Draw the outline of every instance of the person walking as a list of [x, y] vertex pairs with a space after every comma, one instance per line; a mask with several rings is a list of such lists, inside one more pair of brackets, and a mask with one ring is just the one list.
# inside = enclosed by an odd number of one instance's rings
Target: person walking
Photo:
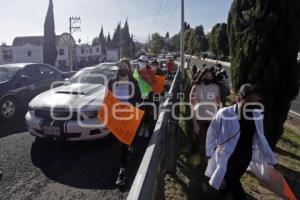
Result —
[[[143, 122], [143, 126], [140, 133], [144, 136], [144, 137], [149, 138], [152, 133], [152, 129], [154, 118], [154, 112], [155, 106], [153, 98], [153, 92], [149, 92], [148, 96], [144, 97], [143, 96], [143, 100], [144, 106], [143, 103], [141, 107], [145, 112], [145, 116]], [[139, 62], [140, 68], [138, 72], [140, 76], [148, 85], [152, 87], [155, 83], [156, 82], [155, 73], [152, 69], [149, 63], [148, 57], [143, 55], [139, 58]]]
[[174, 65], [171, 58], [170, 57], [167, 61], [166, 65], [168, 76], [168, 80], [171, 80], [172, 78], [174, 67]]
[[222, 72], [217, 72], [216, 75], [216, 81], [220, 89], [220, 100], [223, 106], [223, 108], [226, 104], [227, 98], [230, 94], [230, 90], [224, 83], [224, 76]]
[[[246, 199], [246, 194], [241, 184], [240, 179], [248, 167], [251, 162], [257, 163], [261, 166], [265, 164], [276, 165], [277, 161], [264, 135], [263, 120], [262, 110], [257, 109], [262, 104], [259, 104], [259, 97], [254, 86], [250, 84], [241, 85], [238, 95], [238, 103], [230, 107], [223, 108], [219, 110], [210, 125], [207, 132], [206, 149], [206, 154], [209, 160], [205, 175], [210, 178], [209, 183], [214, 189], [218, 190], [219, 197], [222, 199], [230, 192], [235, 200], [242, 200]], [[261, 171], [262, 175], [267, 172]]]
[[194, 114], [193, 121], [195, 129], [195, 139], [193, 147], [193, 153], [200, 151], [200, 155], [203, 161], [203, 166], [206, 166], [205, 146], [206, 134], [209, 125], [215, 114], [221, 105], [220, 102], [220, 91], [218, 86], [215, 82], [215, 78], [214, 75], [208, 67], [202, 71], [194, 85], [191, 90], [190, 95], [190, 102], [194, 109]]
[[[133, 77], [130, 63], [128, 59], [123, 58], [119, 60], [117, 64], [119, 68], [116, 77], [110, 80], [109, 79], [108, 87], [111, 92], [116, 96], [116, 98], [122, 102], [131, 104], [134, 106], [136, 106], [141, 103], [141, 93], [139, 88], [138, 83]], [[125, 172], [129, 155], [132, 150], [132, 146], [129, 146], [123, 143], [121, 143], [121, 155], [120, 159], [121, 161], [120, 168], [117, 180], [116, 181], [116, 185], [120, 186], [125, 185], [126, 177], [126, 176]]]

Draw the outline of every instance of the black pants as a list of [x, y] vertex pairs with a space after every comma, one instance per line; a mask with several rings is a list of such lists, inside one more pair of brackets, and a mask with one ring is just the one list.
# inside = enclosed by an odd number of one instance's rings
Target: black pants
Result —
[[246, 200], [246, 194], [244, 190], [240, 181], [241, 178], [250, 162], [248, 156], [245, 156], [245, 158], [240, 158], [237, 160], [234, 156], [230, 158], [227, 166], [227, 170], [226, 174], [224, 178], [225, 183], [225, 187], [220, 190], [219, 194], [222, 200], [225, 196], [230, 192], [231, 193], [234, 200]]
[[127, 166], [127, 162], [130, 154], [129, 147], [129, 146], [123, 143], [121, 143], [121, 166], [119, 167], [124, 168], [128, 167]]

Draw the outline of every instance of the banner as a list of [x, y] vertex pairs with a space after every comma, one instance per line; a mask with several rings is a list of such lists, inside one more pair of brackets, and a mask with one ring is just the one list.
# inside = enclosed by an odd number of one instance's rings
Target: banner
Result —
[[153, 84], [152, 91], [155, 93], [162, 93], [164, 89], [164, 85], [166, 78], [165, 76], [161, 75], [155, 75], [156, 80], [154, 86]]
[[109, 129], [118, 140], [127, 145], [131, 145], [145, 112], [141, 110], [131, 105], [132, 104], [123, 103], [114, 97], [113, 93], [109, 89], [106, 96], [104, 99], [103, 103], [100, 107], [97, 117], [99, 121], [100, 121]]
[[152, 88], [151, 87], [148, 83], [141, 78], [140, 77], [138, 72], [136, 68], [136, 70], [134, 72], [133, 76], [138, 82], [139, 87], [141, 91], [142, 96], [143, 98], [147, 98]]

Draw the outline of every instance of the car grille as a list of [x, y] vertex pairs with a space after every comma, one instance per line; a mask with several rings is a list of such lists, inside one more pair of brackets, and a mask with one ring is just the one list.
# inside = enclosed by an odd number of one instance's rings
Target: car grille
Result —
[[[35, 116], [41, 118], [46, 119], [50, 119], [55, 120], [55, 118], [57, 118], [56, 120], [75, 120], [79, 119], [82, 120], [82, 118], [79, 114], [79, 117], [77, 112], [63, 111], [51, 110], [53, 111], [48, 110], [36, 109], [35, 112]], [[52, 116], [51, 114], [52, 111]]]

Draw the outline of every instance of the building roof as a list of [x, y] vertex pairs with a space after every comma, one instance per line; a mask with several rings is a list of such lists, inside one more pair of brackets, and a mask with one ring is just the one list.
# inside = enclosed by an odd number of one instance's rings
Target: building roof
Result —
[[[36, 46], [43, 46], [44, 36], [26, 36], [22, 37], [18, 37], [14, 38], [12, 45], [13, 46], [22, 46], [28, 43]], [[58, 35], [57, 34], [56, 39], [57, 47], [60, 42], [61, 44], [61, 40], [66, 37], [67, 37], [71, 38], [71, 41], [72, 39], [75, 45], [75, 41], [71, 35], [67, 33], [62, 33], [64, 34]]]

